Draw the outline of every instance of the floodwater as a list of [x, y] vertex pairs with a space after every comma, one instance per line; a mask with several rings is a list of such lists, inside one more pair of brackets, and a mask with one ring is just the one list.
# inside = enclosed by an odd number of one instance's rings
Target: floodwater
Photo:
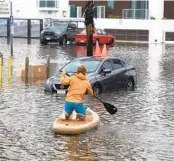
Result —
[[10, 46], [6, 44], [6, 39], [0, 39], [0, 52], [4, 54], [3, 67], [3, 80], [1, 85], [0, 98], [0, 161], [79, 161], [135, 161], [174, 161], [174, 124], [173, 120], [174, 110], [174, 46], [161, 45], [157, 44], [142, 45], [118, 44], [112, 48], [108, 48], [108, 55], [120, 58], [131, 64], [135, 65], [138, 75], [138, 84], [135, 91], [119, 91], [101, 94], [101, 99], [114, 105], [118, 108], [118, 112], [114, 115], [109, 115], [100, 102], [92, 98], [86, 98], [85, 105], [97, 112], [101, 119], [101, 123], [98, 129], [95, 129], [84, 134], [73, 136], [54, 135], [51, 131], [51, 126], [56, 117], [60, 115], [63, 109], [64, 101], [64, 97], [45, 94], [43, 91], [43, 85], [42, 81], [32, 82], [28, 85], [17, 79], [15, 73], [19, 65], [24, 63], [27, 55], [30, 59], [30, 63], [37, 63], [46, 62], [46, 56], [50, 54], [51, 62], [58, 62], [58, 67], [75, 57], [83, 56], [86, 48], [73, 45], [61, 46], [54, 44], [46, 46], [39, 46], [39, 40], [32, 40], [32, 44], [27, 44], [26, 39], [14, 39], [14, 55], [12, 61], [12, 78], [7, 80], [7, 60], [10, 53]]

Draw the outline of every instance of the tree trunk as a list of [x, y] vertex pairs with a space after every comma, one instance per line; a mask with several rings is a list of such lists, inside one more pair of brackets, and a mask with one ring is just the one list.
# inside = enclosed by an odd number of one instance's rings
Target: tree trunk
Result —
[[87, 33], [87, 56], [93, 56], [93, 32], [94, 30], [92, 25], [90, 24], [89, 24], [86, 29]]

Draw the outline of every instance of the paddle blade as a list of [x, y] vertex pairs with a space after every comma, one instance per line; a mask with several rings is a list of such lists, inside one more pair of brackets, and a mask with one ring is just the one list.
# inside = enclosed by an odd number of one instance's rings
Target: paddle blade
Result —
[[108, 103], [104, 102], [103, 103], [103, 104], [106, 110], [112, 115], [116, 113], [117, 112], [117, 108], [114, 106]]

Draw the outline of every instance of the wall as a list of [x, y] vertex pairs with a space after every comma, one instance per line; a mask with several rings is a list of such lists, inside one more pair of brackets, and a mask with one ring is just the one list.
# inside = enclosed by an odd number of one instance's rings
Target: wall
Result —
[[149, 10], [150, 14], [149, 12], [150, 18], [152, 16], [156, 18], [157, 19], [162, 19], [164, 16], [164, 0], [149, 0]]
[[164, 17], [168, 19], [174, 19], [174, 1], [165, 1], [164, 4]]
[[[122, 9], [129, 9], [130, 7], [130, 1], [114, 1], [114, 9], [109, 8], [108, 6], [108, 2], [107, 1], [103, 1], [97, 0], [99, 1], [95, 1], [95, 6], [105, 6], [105, 17], [107, 18], [111, 15], [117, 16], [121, 16], [122, 18]], [[74, 1], [69, 1], [69, 5], [72, 5], [84, 7], [86, 4], [86, 0], [85, 2], [83, 1], [76, 1], [72, 0]]]

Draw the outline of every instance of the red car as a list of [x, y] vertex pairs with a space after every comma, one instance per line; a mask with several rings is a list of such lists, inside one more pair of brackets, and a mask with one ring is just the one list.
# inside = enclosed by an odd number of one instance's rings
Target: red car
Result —
[[[108, 44], [113, 45], [114, 43], [114, 38], [113, 36], [106, 33], [105, 30], [101, 29], [96, 29], [94, 34], [93, 35], [93, 42], [94, 44], [98, 41], [99, 44]], [[87, 40], [86, 29], [84, 29], [81, 33], [77, 34], [75, 38], [75, 41], [77, 45], [82, 44], [87, 44]]]

